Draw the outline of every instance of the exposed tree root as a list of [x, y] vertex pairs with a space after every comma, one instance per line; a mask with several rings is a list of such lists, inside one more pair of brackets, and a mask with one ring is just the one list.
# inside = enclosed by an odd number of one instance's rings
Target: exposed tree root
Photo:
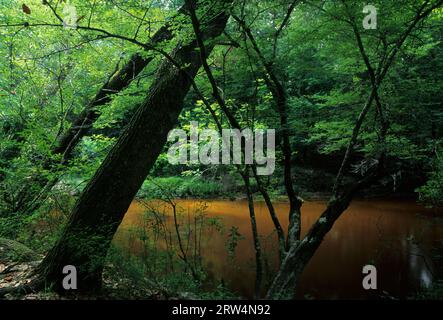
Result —
[[6, 295], [10, 294], [11, 295], [16, 295], [18, 296], [25, 295], [33, 293], [36, 293], [44, 287], [44, 282], [40, 279], [35, 279], [30, 282], [30, 283], [18, 285], [19, 286], [13, 286], [0, 288], [0, 299], [4, 299]]

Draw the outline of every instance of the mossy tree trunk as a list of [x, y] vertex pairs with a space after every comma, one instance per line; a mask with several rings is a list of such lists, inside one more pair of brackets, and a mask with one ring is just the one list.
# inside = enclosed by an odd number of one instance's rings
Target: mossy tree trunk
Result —
[[[53, 173], [53, 175], [43, 175], [35, 176], [21, 188], [19, 201], [12, 210], [14, 213], [21, 212], [31, 212], [40, 206], [41, 200], [45, 197], [47, 193], [58, 181], [58, 175], [56, 171], [59, 163], [55, 158], [61, 158], [61, 163], [65, 164], [73, 157], [73, 151], [82, 139], [85, 136], [90, 132], [95, 122], [100, 116], [100, 107], [104, 106], [112, 101], [113, 96], [126, 89], [139, 74], [151, 63], [154, 58], [153, 56], [144, 56], [138, 53], [134, 53], [130, 58], [122, 67], [116, 66], [116, 71], [109, 79], [98, 91], [94, 97], [85, 107], [79, 115], [73, 120], [69, 129], [59, 136], [55, 144], [50, 151], [52, 158], [43, 159], [43, 169]], [[168, 22], [156, 32], [148, 44], [154, 46], [158, 45], [165, 41], [172, 39], [174, 35]], [[179, 15], [183, 13], [183, 8], [178, 10]]]
[[[77, 268], [78, 290], [89, 291], [101, 288], [101, 279], [104, 261], [114, 234], [122, 220], [131, 202], [149, 173], [166, 142], [168, 133], [177, 123], [179, 115], [183, 107], [183, 101], [201, 65], [201, 61], [196, 40], [185, 45], [180, 44], [160, 66], [155, 79], [144, 102], [138, 109], [123, 133], [85, 189], [72, 212], [62, 235], [57, 243], [44, 259], [38, 270], [39, 279], [57, 289], [61, 289], [63, 275], [62, 270], [65, 265], [73, 265]], [[228, 10], [232, 0], [219, 0], [215, 2], [204, 2], [209, 18], [202, 27], [204, 40], [212, 40], [223, 32], [229, 17]], [[212, 51], [213, 45], [208, 43], [208, 55]], [[183, 66], [178, 70], [177, 65]]]

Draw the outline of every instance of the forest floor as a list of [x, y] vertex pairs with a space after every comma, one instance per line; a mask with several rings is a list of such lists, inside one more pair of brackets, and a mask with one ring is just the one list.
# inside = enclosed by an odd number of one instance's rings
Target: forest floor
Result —
[[[120, 273], [109, 263], [105, 268], [103, 275], [103, 288], [99, 293], [83, 294], [78, 294], [74, 291], [65, 295], [61, 295], [48, 289], [33, 293], [22, 293], [6, 294], [4, 298], [8, 300], [121, 300], [125, 300], [129, 299], [133, 300], [148, 299], [158, 300], [186, 298], [184, 295], [174, 295], [160, 289], [152, 289], [139, 286], [132, 280]], [[0, 238], [0, 290], [3, 288], [16, 288], [23, 285], [29, 284], [33, 278], [33, 272], [42, 260], [43, 256], [33, 253], [30, 249], [15, 241]]]
[[[182, 297], [171, 297], [158, 290], [153, 290], [146, 288], [141, 288], [127, 278], [120, 278], [111, 276], [112, 272], [105, 272], [103, 280], [103, 288], [99, 293], [83, 294], [78, 294], [74, 292], [62, 295], [50, 290], [42, 290], [38, 292], [30, 293], [22, 293], [18, 292], [13, 294], [6, 294], [4, 299], [9, 300], [129, 300], [146, 300], [144, 299], [155, 300], [177, 299]], [[14, 288], [30, 283], [33, 278], [32, 274], [36, 267], [40, 261], [5, 264], [0, 264], [0, 289], [13, 287]]]

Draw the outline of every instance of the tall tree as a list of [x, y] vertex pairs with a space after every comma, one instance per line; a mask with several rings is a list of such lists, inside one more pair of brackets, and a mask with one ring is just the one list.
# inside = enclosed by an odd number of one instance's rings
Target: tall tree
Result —
[[[295, 190], [292, 171], [292, 155], [293, 153], [290, 140], [288, 97], [284, 83], [279, 77], [275, 69], [273, 60], [267, 60], [253, 35], [251, 29], [243, 18], [236, 16], [232, 17], [238, 22], [246, 37], [252, 44], [253, 49], [258, 57], [260, 63], [265, 70], [264, 79], [267, 87], [271, 93], [274, 100], [280, 123], [280, 133], [282, 142], [281, 147], [283, 155], [284, 179], [285, 190], [289, 201], [289, 210], [288, 214], [289, 222], [288, 233], [286, 243], [284, 247], [285, 251], [289, 250], [290, 246], [297, 244], [300, 238], [301, 226], [301, 213], [302, 201]], [[272, 51], [274, 60], [276, 58], [278, 43], [281, 34], [287, 25], [294, 10], [300, 2], [299, 0], [292, 0], [288, 6], [284, 19], [273, 35], [273, 46]], [[275, 222], [276, 227], [281, 224]], [[280, 234], [278, 226], [276, 231]]]
[[[341, 215], [348, 207], [356, 193], [363, 188], [368, 186], [377, 176], [383, 155], [383, 150], [377, 160], [378, 164], [376, 170], [369, 170], [368, 174], [353, 185], [343, 185], [343, 175], [350, 162], [350, 156], [353, 151], [363, 123], [374, 101], [378, 96], [378, 89], [393, 63], [399, 51], [407, 39], [419, 23], [428, 17], [434, 10], [443, 4], [443, 0], [436, 1], [426, 1], [418, 8], [416, 13], [411, 22], [395, 42], [387, 57], [381, 61], [371, 85], [371, 91], [355, 123], [352, 134], [333, 187], [333, 194], [326, 209], [314, 224], [299, 244], [291, 247], [278, 272], [267, 294], [267, 298], [274, 299], [290, 299], [294, 297], [297, 284], [302, 273], [308, 263], [322, 242], [327, 233], [330, 231], [334, 224]], [[357, 42], [360, 45], [358, 34], [356, 33]], [[364, 59], [364, 51], [359, 47], [360, 50]]]
[[[165, 145], [168, 133], [176, 125], [178, 117], [183, 107], [183, 101], [201, 64], [197, 41], [193, 40], [186, 44], [179, 44], [176, 48], [163, 62], [159, 68], [155, 79], [144, 102], [138, 109], [125, 130], [81, 195], [58, 242], [47, 255], [38, 269], [38, 275], [35, 285], [52, 285], [57, 289], [61, 289], [63, 276], [62, 270], [65, 265], [74, 265], [78, 272], [79, 290], [88, 291], [100, 288], [103, 265], [110, 243], [130, 204]], [[223, 32], [229, 17], [229, 11], [232, 0], [219, 0], [214, 3], [200, 0], [198, 9], [207, 11], [206, 19], [202, 27], [203, 39], [208, 42], [208, 55], [212, 50], [214, 45], [211, 41]]]
[[[75, 148], [84, 136], [88, 134], [96, 120], [100, 117], [100, 112], [99, 108], [111, 102], [113, 97], [128, 87], [132, 82], [154, 59], [153, 55], [146, 56], [139, 53], [134, 53], [122, 67], [116, 66], [116, 70], [97, 92], [91, 100], [72, 122], [68, 130], [60, 135], [55, 144], [50, 151], [50, 157], [42, 159], [44, 169], [54, 172], [56, 175], [42, 175], [35, 176], [26, 182], [19, 192], [20, 194], [19, 200], [16, 205], [12, 210], [14, 213], [31, 212], [40, 206], [41, 201], [58, 180], [59, 175], [55, 171], [57, 170], [59, 162], [54, 159], [61, 158], [61, 163], [66, 164], [72, 157]], [[172, 26], [173, 22], [168, 22], [158, 30], [145, 46], [147, 50], [157, 46], [167, 40], [172, 40], [174, 33]], [[57, 16], [56, 10], [48, 3], [47, 4]], [[178, 14], [183, 13], [183, 8], [179, 8]], [[51, 176], [51, 180], [47, 178]]]

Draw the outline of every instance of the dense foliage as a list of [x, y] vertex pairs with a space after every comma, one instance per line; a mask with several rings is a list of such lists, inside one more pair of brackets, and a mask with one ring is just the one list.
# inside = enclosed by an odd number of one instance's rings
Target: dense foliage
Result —
[[[0, 0], [0, 207], [0, 237], [15, 238], [44, 253], [53, 245], [76, 199], [110, 150], [149, 90], [165, 52], [170, 52], [177, 43], [185, 43], [195, 36], [188, 16], [176, 16], [183, 1], [150, 0], [146, 1], [98, 0], [48, 1], [52, 7], [39, 0]], [[292, 154], [291, 162], [296, 191], [304, 197], [316, 192], [329, 192], [352, 135], [355, 122], [371, 91], [371, 76], [358, 44], [358, 37], [374, 70], [382, 65], [424, 1], [419, 0], [395, 1], [378, 0], [372, 2], [377, 9], [377, 29], [366, 30], [361, 26], [365, 15], [361, 1], [321, 1], [251, 0], [235, 3], [232, 14], [246, 22], [255, 40], [254, 44], [236, 19], [230, 19], [224, 34], [215, 41], [215, 47], [208, 61], [226, 105], [242, 127], [276, 129], [279, 147], [283, 144], [283, 131], [288, 129]], [[382, 149], [385, 158], [380, 179], [361, 192], [367, 195], [406, 194], [429, 206], [443, 206], [443, 24], [443, 10], [440, 6], [417, 25], [400, 49], [377, 91], [382, 109], [375, 107], [369, 110], [353, 150], [352, 165], [345, 173], [345, 181], [355, 181], [373, 167]], [[235, 166], [172, 165], [167, 161], [167, 144], [139, 193], [140, 198], [149, 199], [243, 197], [243, 181]], [[53, 151], [59, 140], [100, 89], [134, 54], [153, 59], [124, 89], [116, 93], [109, 102], [96, 108], [99, 116], [69, 157]], [[229, 128], [229, 121], [213, 94], [214, 90], [205, 72], [200, 72], [195, 79], [196, 87], [189, 92], [177, 126], [190, 130], [190, 121], [198, 121], [202, 128], [218, 129], [203, 99], [211, 105], [224, 127]], [[275, 101], [269, 88], [266, 69], [254, 49], [255, 44], [260, 48], [264, 59], [270, 61], [287, 94], [288, 128], [282, 128]], [[264, 181], [272, 197], [285, 196], [283, 150], [278, 148], [276, 173]], [[170, 23], [174, 40], [157, 43], [154, 50], [143, 47], [165, 23]], [[60, 16], [54, 15], [52, 8], [67, 15], [72, 14], [61, 9], [70, 5], [75, 7], [77, 28], [60, 26]], [[241, 237], [232, 229], [228, 248], [235, 251], [235, 240]], [[181, 270], [189, 271], [187, 261], [173, 261]], [[27, 193], [32, 193], [32, 205], [22, 203]], [[196, 278], [190, 277], [186, 286], [194, 290]], [[230, 295], [223, 288], [213, 294]], [[178, 250], [179, 242], [171, 244], [171, 250]], [[292, 3], [298, 3], [295, 9], [287, 15]], [[251, 181], [252, 190], [257, 193], [258, 185]], [[44, 184], [36, 183], [42, 178], [52, 183]], [[175, 283], [170, 286], [174, 291], [179, 286]]]

